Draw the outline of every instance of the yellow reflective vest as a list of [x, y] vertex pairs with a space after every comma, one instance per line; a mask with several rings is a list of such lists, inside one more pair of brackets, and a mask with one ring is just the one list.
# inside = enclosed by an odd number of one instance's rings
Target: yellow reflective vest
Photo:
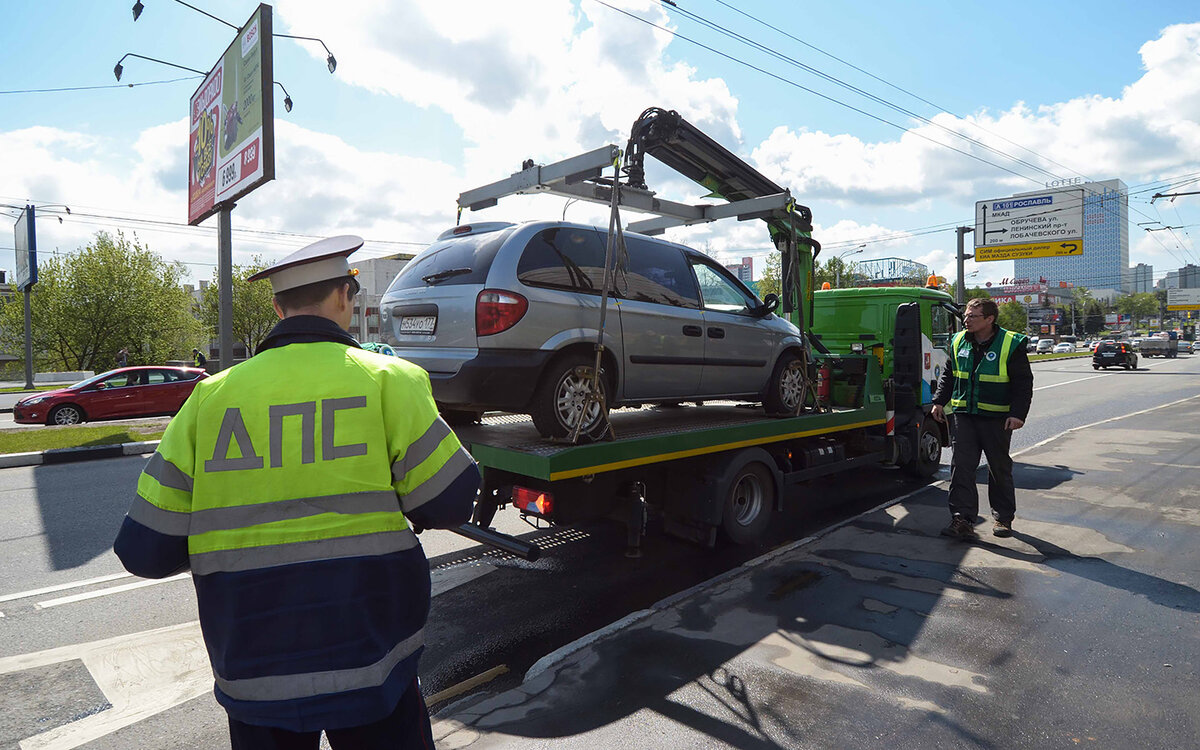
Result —
[[1010, 380], [1008, 370], [1009, 360], [1016, 348], [1026, 346], [1026, 336], [998, 327], [996, 333], [978, 361], [973, 362], [973, 344], [967, 340], [966, 331], [960, 331], [952, 338], [951, 351], [954, 383], [949, 405], [953, 411], [961, 413], [1004, 415], [1011, 410]]
[[268, 348], [244, 363], [199, 382], [139, 478], [137, 494], [115, 546], [127, 567], [141, 575], [167, 575], [182, 564], [190, 567], [196, 587], [202, 627], [215, 674], [217, 698], [235, 719], [301, 731], [366, 723], [387, 716], [414, 678], [429, 606], [429, 568], [406, 515], [422, 526], [449, 527], [468, 521], [479, 477], [475, 463], [437, 413], [426, 372], [403, 360], [362, 350], [339, 340], [320, 340]]

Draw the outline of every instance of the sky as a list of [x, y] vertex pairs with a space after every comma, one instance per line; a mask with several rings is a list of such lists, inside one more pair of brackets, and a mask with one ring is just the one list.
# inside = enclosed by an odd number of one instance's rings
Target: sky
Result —
[[[528, 158], [546, 164], [610, 143], [624, 147], [632, 122], [649, 106], [674, 109], [811, 207], [823, 258], [906, 258], [953, 278], [956, 225], [974, 225], [974, 202], [1042, 189], [1055, 178], [1122, 179], [1130, 188], [1130, 264], [1153, 264], [1155, 281], [1187, 263], [1200, 263], [1200, 195], [1150, 201], [1153, 194], [1200, 190], [1200, 6], [1193, 0], [993, 3], [865, 0], [851, 4], [749, 0], [437, 0], [279, 0], [273, 7], [274, 32], [320, 38], [338, 61], [330, 75], [321, 42], [275, 38], [274, 76], [295, 102], [289, 113], [275, 89], [276, 178], [241, 199], [232, 214], [234, 264], [276, 260], [320, 237], [354, 233], [368, 240], [356, 258], [417, 252], [455, 222], [458, 193], [509, 176]], [[43, 0], [37, 3], [7, 2], [0, 24], [0, 206], [38, 205], [38, 254], [75, 252], [101, 231], [124, 231], [167, 259], [186, 263], [192, 282], [214, 278], [217, 218], [187, 227], [188, 102], [201, 80], [192, 72], [128, 57], [119, 84], [112, 68], [126, 52], [207, 71], [233, 39], [235, 30], [174, 0], [149, 0], [135, 23], [130, 0]], [[704, 250], [730, 264], [751, 255], [757, 280], [772, 249], [762, 222], [723, 222], [668, 232], [667, 237]], [[496, 207], [464, 215], [464, 222], [560, 218], [606, 225], [605, 208], [540, 195], [505, 199]], [[647, 182], [663, 198], [698, 203], [706, 191], [664, 168], [650, 168]], [[191, 0], [191, 5], [239, 27], [258, 6], [248, 0]], [[966, 262], [968, 284], [997, 283], [1013, 274], [1012, 261]], [[12, 233], [0, 228], [0, 268], [14, 268]]]

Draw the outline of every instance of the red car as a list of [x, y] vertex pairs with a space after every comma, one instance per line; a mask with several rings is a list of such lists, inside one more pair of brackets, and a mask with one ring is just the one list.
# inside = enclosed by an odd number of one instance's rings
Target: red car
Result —
[[122, 368], [103, 373], [65, 388], [32, 395], [17, 402], [13, 409], [14, 421], [23, 424], [69, 425], [94, 420], [176, 414], [199, 380], [208, 375], [203, 369], [186, 367], [144, 366]]

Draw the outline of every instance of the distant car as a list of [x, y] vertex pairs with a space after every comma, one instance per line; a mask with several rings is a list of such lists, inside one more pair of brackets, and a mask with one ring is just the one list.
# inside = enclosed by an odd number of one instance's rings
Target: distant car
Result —
[[1055, 345], [1053, 339], [1045, 338], [1038, 341], [1036, 349], [1036, 353], [1051, 353]]
[[1095, 340], [1088, 342], [1088, 349], [1094, 352], [1096, 348], [1101, 342], [1098, 340]]
[[69, 425], [91, 420], [168, 415], [174, 415], [191, 393], [197, 382], [208, 375], [203, 369], [188, 367], [140, 366], [121, 368], [103, 373], [65, 388], [32, 395], [18, 401], [13, 407], [14, 421], [21, 424]]
[[1106, 341], [1101, 343], [1093, 353], [1093, 369], [1097, 369], [1119, 366], [1129, 370], [1137, 369], [1137, 355], [1129, 344], [1123, 342], [1119, 343]]
[[1178, 352], [1191, 354], [1195, 352], [1195, 342], [1190, 341], [1180, 340], [1178, 343]]
[[1053, 353], [1073, 353], [1075, 350], [1075, 346], [1068, 342], [1060, 342], [1053, 347]]

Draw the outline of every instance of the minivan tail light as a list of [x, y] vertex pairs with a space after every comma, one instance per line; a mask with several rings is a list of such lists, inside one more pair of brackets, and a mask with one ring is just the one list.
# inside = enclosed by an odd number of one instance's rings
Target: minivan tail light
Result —
[[478, 294], [475, 312], [477, 336], [493, 335], [509, 329], [521, 319], [528, 309], [528, 300], [517, 293], [485, 289]]

